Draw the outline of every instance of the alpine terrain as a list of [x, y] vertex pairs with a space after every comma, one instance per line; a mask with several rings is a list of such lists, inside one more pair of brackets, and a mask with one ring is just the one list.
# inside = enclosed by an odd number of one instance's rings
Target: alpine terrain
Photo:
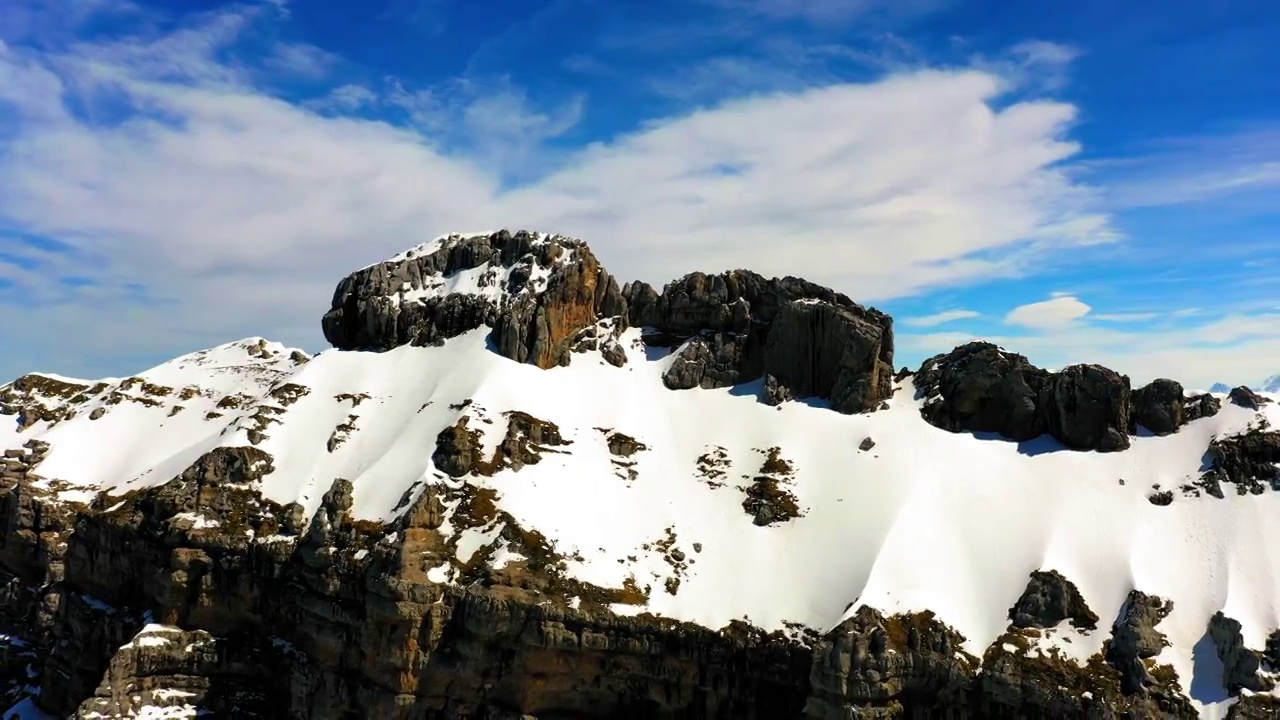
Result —
[[5, 717], [466, 718], [1260, 718], [1280, 715], [1280, 406], [1267, 390], [1191, 395], [1172, 379], [1134, 388], [1127, 377], [1095, 364], [1046, 371], [995, 345], [971, 342], [909, 371], [895, 368], [892, 318], [801, 278], [768, 279], [751, 271], [689, 275], [658, 288], [615, 280], [582, 241], [552, 234], [503, 232], [446, 236], [342, 278], [321, 324], [332, 349], [314, 356], [254, 337], [178, 358], [133, 377], [87, 380], [32, 373], [0, 388], [1, 673]]

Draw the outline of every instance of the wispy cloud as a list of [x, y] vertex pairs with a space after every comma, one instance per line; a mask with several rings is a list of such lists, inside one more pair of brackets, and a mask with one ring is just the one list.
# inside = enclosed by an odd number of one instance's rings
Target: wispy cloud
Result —
[[1067, 326], [1089, 314], [1091, 307], [1072, 295], [1060, 295], [1049, 300], [1022, 305], [1011, 310], [1004, 318], [1007, 324], [1042, 330], [1047, 329], [1059, 329]]
[[1270, 197], [1280, 189], [1280, 128], [1261, 126], [1214, 135], [1165, 139], [1136, 150], [1134, 156], [1094, 162], [1092, 167], [1097, 175], [1107, 180], [1109, 203], [1119, 208], [1172, 206], [1220, 200], [1228, 196], [1254, 193], [1265, 208], [1274, 208]]
[[940, 312], [932, 315], [905, 318], [900, 322], [911, 327], [932, 327], [960, 320], [969, 319], [980, 317], [980, 312], [959, 309]]

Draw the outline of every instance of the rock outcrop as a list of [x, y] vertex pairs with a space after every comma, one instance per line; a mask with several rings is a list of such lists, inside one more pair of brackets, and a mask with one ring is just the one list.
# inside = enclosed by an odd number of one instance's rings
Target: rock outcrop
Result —
[[922, 414], [928, 422], [944, 430], [998, 433], [1013, 440], [1025, 441], [1047, 433], [1070, 448], [1109, 451], [1123, 450], [1129, 446], [1131, 395], [1128, 378], [1098, 365], [1077, 365], [1052, 373], [1033, 366], [1024, 356], [1006, 352], [991, 343], [973, 342], [927, 360], [915, 375], [917, 393], [926, 399]]
[[1271, 401], [1253, 390], [1245, 386], [1238, 386], [1229, 391], [1228, 398], [1232, 403], [1248, 409], [1257, 410]]
[[632, 325], [647, 328], [646, 344], [676, 347], [676, 356], [663, 378], [667, 387], [675, 389], [727, 387], [763, 379], [767, 402], [809, 397], [827, 399], [838, 412], [851, 413], [876, 409], [892, 392], [893, 358], [893, 330], [890, 316], [859, 305], [840, 293], [796, 278], [768, 279], [748, 271], [738, 270], [716, 275], [693, 273], [665, 286], [661, 294], [645, 283], [632, 283], [623, 288]]
[[1257, 494], [1269, 489], [1280, 489], [1280, 432], [1256, 428], [1242, 434], [1218, 438], [1211, 441], [1207, 454], [1210, 467], [1201, 480], [1201, 485], [1209, 489], [1210, 494], [1221, 495], [1220, 482], [1234, 484], [1239, 494], [1252, 493]]
[[745, 270], [712, 275], [693, 273], [667, 285], [661, 293], [641, 282], [620, 288], [582, 241], [557, 235], [502, 231], [488, 235], [444, 237], [434, 246], [359, 270], [340, 281], [322, 324], [326, 339], [336, 348], [386, 350], [404, 345], [432, 345], [481, 327], [489, 327], [494, 348], [504, 357], [545, 368], [569, 364], [573, 352], [599, 351], [603, 360], [618, 367], [627, 361], [616, 336], [629, 325], [650, 328], [646, 343], [676, 347], [676, 356], [663, 379], [669, 389], [728, 387], [764, 379], [769, 402], [808, 397], [827, 399], [837, 411], [851, 413], [875, 409], [891, 395], [893, 367], [892, 319], [831, 290], [796, 278], [768, 279]]
[[1047, 433], [1070, 448], [1109, 451], [1128, 449], [1130, 434], [1138, 434], [1140, 425], [1158, 435], [1172, 434], [1188, 422], [1218, 414], [1222, 403], [1210, 394], [1187, 396], [1179, 382], [1162, 378], [1133, 391], [1127, 377], [1099, 365], [1074, 365], [1054, 373], [1035, 367], [1023, 355], [1007, 352], [991, 343], [973, 342], [926, 360], [914, 375], [918, 395], [926, 400], [922, 415], [934, 426], [950, 431], [997, 433], [1015, 441], [1026, 441]]
[[1253, 692], [1267, 692], [1275, 688], [1275, 683], [1273, 679], [1262, 674], [1264, 666], [1264, 653], [1247, 648], [1244, 643], [1241, 623], [1218, 612], [1209, 621], [1208, 634], [1212, 640], [1223, 666], [1223, 686], [1234, 695], [1243, 689]]
[[1032, 573], [1027, 587], [1017, 602], [1009, 611], [1009, 618], [1015, 628], [1052, 628], [1067, 620], [1075, 627], [1081, 629], [1097, 629], [1098, 616], [1088, 607], [1076, 586], [1055, 570], [1043, 571], [1037, 570]]
[[[1013, 626], [978, 659], [963, 651], [964, 637], [927, 612], [887, 616], [869, 607], [862, 607], [815, 644], [808, 702], [804, 716], [813, 719], [946, 717], [1014, 719], [1019, 718], [1196, 718], [1199, 714], [1182, 692], [1170, 668], [1151, 664], [1152, 648], [1161, 645], [1164, 636], [1153, 629], [1168, 609], [1159, 601], [1136, 592], [1113, 629], [1106, 656], [1098, 654], [1082, 665], [1036, 645], [1042, 636], [1040, 628]], [[1045, 585], [1064, 587], [1057, 579], [1039, 581], [1033, 578], [1029, 594], [1038, 595]]]
[[1169, 379], [1158, 379], [1134, 392], [1130, 432], [1135, 434], [1139, 425], [1158, 435], [1172, 434], [1189, 421], [1216, 415], [1222, 405], [1218, 399], [1208, 394], [1187, 397], [1180, 383]]
[[1113, 627], [1112, 638], [1106, 649], [1106, 661], [1120, 672], [1122, 690], [1128, 694], [1136, 693], [1158, 683], [1145, 662], [1159, 654], [1168, 644], [1166, 636], [1155, 628], [1172, 610], [1172, 602], [1134, 590], [1130, 593], [1122, 610]]
[[[435, 248], [374, 265], [346, 276], [339, 284], [321, 324], [326, 338], [335, 348], [385, 350], [404, 345], [433, 345], [483, 326], [492, 327], [495, 346], [504, 357], [545, 368], [568, 364], [574, 338], [604, 318], [624, 318], [627, 310], [618, 284], [601, 266], [584, 242], [571, 238], [520, 231], [513, 234], [505, 230], [488, 235], [443, 237]], [[465, 289], [450, 285], [463, 275], [466, 279]]]

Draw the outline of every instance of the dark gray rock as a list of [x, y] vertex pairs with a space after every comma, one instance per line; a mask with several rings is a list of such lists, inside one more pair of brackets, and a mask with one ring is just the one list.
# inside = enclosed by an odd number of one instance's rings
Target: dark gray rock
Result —
[[843, 720], [847, 718], [944, 717], [968, 705], [967, 699], [972, 680], [978, 669], [978, 660], [961, 651], [964, 637], [935, 618], [932, 613], [887, 616], [868, 606], [860, 606], [854, 614], [821, 639], [814, 647], [810, 697], [805, 708], [805, 717], [811, 720]]
[[624, 290], [632, 325], [653, 329], [645, 338], [648, 344], [681, 343], [665, 384], [674, 389], [726, 387], [765, 378], [764, 401], [775, 404], [794, 398], [811, 397], [828, 399], [835, 410], [849, 414], [874, 409], [891, 394], [893, 338], [891, 318], [878, 311], [860, 306], [835, 291], [795, 278], [768, 279], [742, 270], [715, 275], [693, 273], [667, 285], [661, 294], [641, 282], [628, 285]]
[[468, 428], [468, 418], [464, 417], [456, 423], [442, 430], [437, 436], [435, 449], [432, 455], [432, 460], [436, 468], [453, 477], [462, 477], [470, 472], [480, 459], [481, 448], [480, 447], [479, 432]]
[[1186, 402], [1182, 385], [1170, 379], [1158, 379], [1133, 392], [1133, 407], [1131, 431], [1136, 432], [1136, 426], [1143, 426], [1159, 436], [1173, 433], [1186, 422]]
[[1211, 467], [1201, 480], [1201, 484], [1233, 483], [1239, 493], [1260, 493], [1269, 488], [1280, 489], [1280, 436], [1280, 431], [1268, 431], [1256, 428], [1242, 434], [1214, 439], [1210, 444], [1207, 455]]
[[[618, 317], [623, 323], [627, 314], [625, 298], [616, 280], [604, 270], [583, 241], [559, 236], [542, 237], [522, 230], [513, 234], [504, 230], [488, 236], [466, 237], [450, 236], [433, 252], [370, 266], [345, 277], [336, 288], [331, 307], [322, 320], [325, 337], [335, 348], [385, 350], [404, 345], [433, 345], [483, 326], [494, 328], [494, 343], [504, 357], [546, 368], [569, 363], [569, 342], [580, 331], [604, 317]], [[488, 263], [490, 271], [480, 277], [480, 284], [502, 282], [499, 270], [507, 276], [504, 301], [469, 294], [433, 294], [433, 289], [446, 277]], [[544, 287], [535, 278], [537, 269], [546, 276]]]
[[674, 358], [662, 377], [664, 384], [668, 389], [677, 390], [689, 389], [701, 386], [712, 357], [710, 348], [706, 340], [700, 337], [695, 337], [686, 342], [675, 354]]
[[1209, 620], [1208, 633], [1213, 642], [1223, 666], [1223, 686], [1234, 695], [1243, 689], [1253, 692], [1267, 692], [1275, 688], [1275, 681], [1259, 674], [1263, 669], [1263, 653], [1247, 648], [1244, 644], [1241, 623], [1226, 616], [1222, 612], [1218, 612]]
[[1156, 630], [1156, 626], [1172, 611], [1173, 602], [1132, 590], [1113, 627], [1112, 638], [1106, 649], [1106, 662], [1120, 672], [1122, 689], [1127, 694], [1138, 693], [1148, 686], [1158, 684], [1143, 662], [1158, 655], [1168, 644], [1164, 634]]
[[1096, 365], [1074, 365], [1054, 374], [1033, 366], [1024, 356], [1004, 351], [991, 343], [975, 342], [958, 347], [952, 352], [926, 360], [915, 376], [917, 394], [926, 400], [921, 414], [930, 424], [954, 432], [993, 432], [1021, 442], [1047, 433], [1071, 448], [1107, 451], [1123, 450], [1129, 446], [1130, 394], [1128, 378]]
[[1070, 447], [1095, 449], [1106, 452], [1127, 449], [1129, 445], [1130, 388], [1128, 378], [1104, 367], [1093, 365], [1078, 365], [1068, 367], [1055, 374], [1048, 400], [1044, 406], [1047, 416], [1047, 430], [1055, 437]]
[[1238, 386], [1230, 391], [1229, 395], [1229, 399], [1233, 404], [1250, 409], [1257, 410], [1263, 406], [1271, 401], [1246, 386]]
[[1081, 629], [1096, 629], [1098, 617], [1087, 605], [1077, 587], [1055, 570], [1044, 571], [1038, 570], [1032, 572], [1026, 589], [1015, 605], [1009, 610], [1009, 618], [1015, 628], [1052, 628], [1069, 619], [1072, 626]]
[[876, 446], [876, 442], [870, 437], [865, 437], [859, 445], [859, 449], [865, 452], [869, 451]]
[[1184, 404], [1184, 420], [1188, 422], [1216, 415], [1221, 410], [1221, 401], [1210, 394], [1206, 393], [1188, 398]]
[[1052, 381], [1052, 374], [1034, 366], [1022, 355], [1005, 352], [993, 344], [975, 342], [958, 347], [949, 353], [926, 360], [915, 374], [916, 392], [926, 400], [922, 413], [925, 419], [936, 427], [953, 432], [993, 432], [1018, 441], [1030, 440], [1047, 432], [1046, 415], [1042, 409]]
[[785, 302], [780, 306], [766, 341], [764, 356], [765, 371], [777, 379], [778, 384], [788, 388], [795, 397], [828, 397], [834, 410], [848, 414], [872, 409], [892, 394], [892, 364], [883, 360], [884, 328], [875, 317], [824, 301], [800, 300]]

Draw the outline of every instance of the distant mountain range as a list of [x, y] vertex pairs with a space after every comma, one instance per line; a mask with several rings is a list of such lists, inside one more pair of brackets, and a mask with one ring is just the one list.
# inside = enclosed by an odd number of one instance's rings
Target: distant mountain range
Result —
[[[1280, 393], [1280, 374], [1276, 374], [1264, 380], [1262, 384], [1255, 386], [1251, 386], [1251, 389], [1262, 392], [1273, 393]], [[1228, 393], [1234, 387], [1221, 383], [1216, 383], [1210, 388], [1210, 392], [1217, 393]]]

